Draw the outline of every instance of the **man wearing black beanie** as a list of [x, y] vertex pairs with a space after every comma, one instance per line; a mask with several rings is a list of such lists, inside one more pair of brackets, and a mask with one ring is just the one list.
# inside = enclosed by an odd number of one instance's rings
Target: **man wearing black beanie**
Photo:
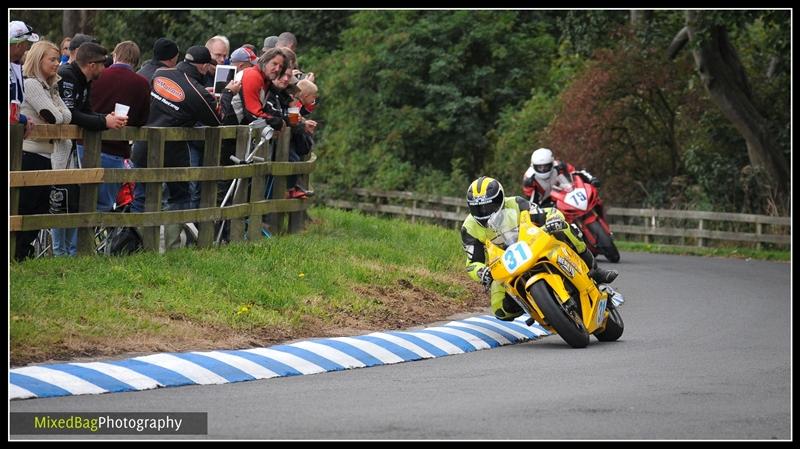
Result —
[[143, 76], [149, 81], [151, 81], [156, 70], [160, 68], [171, 68], [177, 65], [179, 50], [177, 44], [173, 41], [162, 37], [155, 41], [153, 48], [153, 58], [145, 63], [137, 73]]

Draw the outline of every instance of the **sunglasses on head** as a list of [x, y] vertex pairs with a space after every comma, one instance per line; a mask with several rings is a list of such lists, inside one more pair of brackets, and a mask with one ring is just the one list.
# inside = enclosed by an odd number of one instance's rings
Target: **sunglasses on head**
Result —
[[32, 27], [26, 24], [25, 25], [25, 26], [27, 29], [28, 30], [16, 36], [18, 38], [24, 37], [29, 35], [33, 34], [33, 30], [34, 31]]

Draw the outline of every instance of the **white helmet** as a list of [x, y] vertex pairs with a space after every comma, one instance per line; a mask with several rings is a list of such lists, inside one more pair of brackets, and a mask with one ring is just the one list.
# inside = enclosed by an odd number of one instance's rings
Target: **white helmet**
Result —
[[552, 150], [545, 148], [539, 148], [532, 153], [531, 160], [531, 167], [534, 169], [535, 177], [542, 180], [546, 180], [550, 178], [553, 172], [554, 160]]

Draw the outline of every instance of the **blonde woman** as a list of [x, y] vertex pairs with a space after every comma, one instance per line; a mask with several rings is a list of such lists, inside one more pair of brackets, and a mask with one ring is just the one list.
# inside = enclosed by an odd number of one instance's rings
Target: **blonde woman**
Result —
[[[39, 41], [30, 48], [23, 69], [25, 91], [26, 95], [20, 109], [33, 124], [69, 124], [73, 116], [60, 97], [57, 83], [60, 78], [57, 73], [59, 65], [61, 52], [54, 43], [47, 41]], [[72, 143], [69, 139], [52, 139], [40, 140], [24, 139], [23, 144], [23, 170], [36, 170], [72, 168], [77, 166], [76, 155], [69, 162]], [[50, 206], [50, 187], [36, 187], [26, 196], [23, 189], [20, 208], [27, 207], [33, 213], [48, 213]], [[54, 254], [62, 245], [54, 241]], [[26, 169], [26, 158], [28, 162]]]

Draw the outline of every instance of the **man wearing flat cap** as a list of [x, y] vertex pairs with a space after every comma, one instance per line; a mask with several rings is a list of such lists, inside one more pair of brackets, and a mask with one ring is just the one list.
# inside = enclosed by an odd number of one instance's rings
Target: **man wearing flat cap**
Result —
[[[208, 126], [219, 126], [221, 123], [216, 111], [216, 101], [201, 83], [202, 76], [215, 71], [215, 63], [206, 47], [194, 46], [187, 49], [184, 59], [174, 68], [162, 68], [156, 71], [151, 82], [151, 94], [150, 115], [146, 126], [155, 127], [193, 127], [198, 124]], [[190, 167], [189, 147], [187, 141], [166, 141], [164, 149], [164, 167]], [[190, 207], [190, 195], [188, 182], [168, 182], [167, 210], [182, 210]], [[170, 248], [174, 247], [179, 239], [179, 225], [168, 225], [165, 229], [166, 244]], [[146, 167], [147, 156], [145, 152], [134, 149], [132, 160], [136, 167]], [[144, 202], [144, 189], [136, 189], [133, 211], [142, 211]]]
[[137, 73], [143, 76], [150, 82], [153, 78], [155, 71], [161, 68], [171, 68], [177, 65], [179, 54], [179, 50], [177, 44], [173, 41], [163, 37], [156, 40], [153, 46], [153, 58], [145, 63]]

